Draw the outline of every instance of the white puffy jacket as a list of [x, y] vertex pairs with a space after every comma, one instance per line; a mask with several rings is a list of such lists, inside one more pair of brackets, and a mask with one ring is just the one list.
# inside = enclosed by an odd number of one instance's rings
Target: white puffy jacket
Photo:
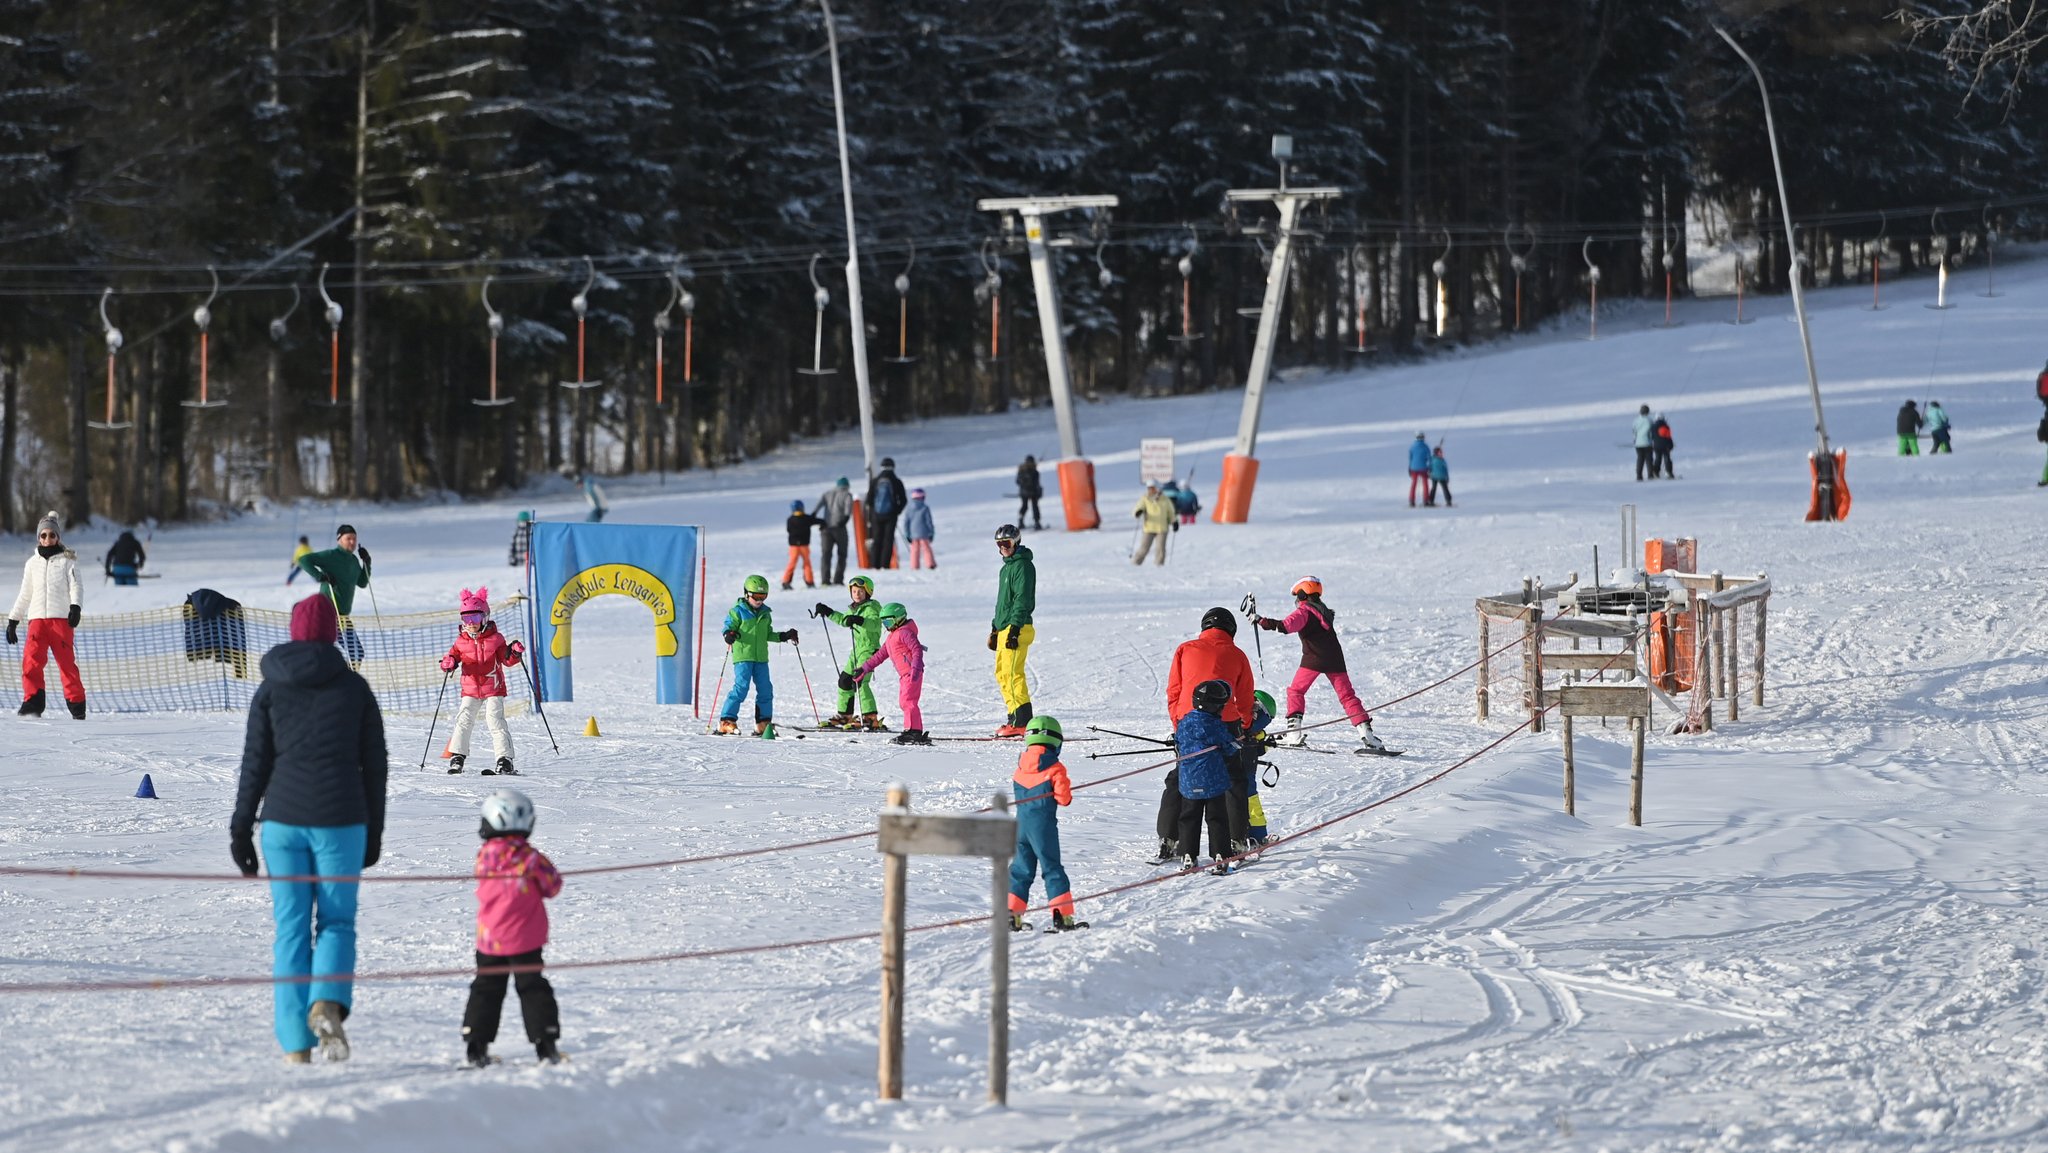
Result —
[[21, 588], [9, 617], [13, 621], [50, 618], [66, 619], [72, 605], [82, 605], [82, 587], [77, 571], [75, 553], [68, 548], [54, 556], [46, 558], [39, 553], [31, 556], [25, 565]]

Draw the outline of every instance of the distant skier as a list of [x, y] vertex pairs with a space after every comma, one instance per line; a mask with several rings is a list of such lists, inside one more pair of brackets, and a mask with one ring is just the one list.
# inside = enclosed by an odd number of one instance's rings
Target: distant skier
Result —
[[2037, 377], [2037, 396], [2044, 405], [2048, 405], [2048, 367], [2044, 369]]
[[1661, 472], [1666, 479], [1675, 479], [1672, 457], [1674, 442], [1670, 425], [1664, 415], [1660, 413], [1656, 417], [1652, 427], [1653, 456], [1651, 474], [1653, 479]]
[[1918, 434], [1926, 423], [1914, 401], [1909, 399], [1900, 409], [1896, 418], [1896, 430], [1898, 437], [1898, 456], [1918, 456]]
[[1657, 474], [1654, 455], [1655, 446], [1650, 406], [1642, 404], [1633, 424], [1633, 443], [1636, 455], [1635, 480], [1644, 481], [1646, 468], [1653, 480]]
[[1162, 486], [1162, 493], [1174, 506], [1181, 525], [1193, 525], [1201, 506], [1193, 488], [1182, 485], [1172, 479], [1168, 479]]
[[791, 590], [793, 578], [800, 562], [806, 588], [814, 588], [816, 584], [811, 558], [811, 533], [813, 528], [825, 523], [807, 512], [802, 500], [793, 500], [785, 524], [788, 549], [788, 558], [781, 580], [781, 589]]
[[1179, 528], [1173, 504], [1164, 497], [1156, 483], [1149, 483], [1134, 508], [1134, 517], [1140, 521], [1140, 538], [1132, 559], [1133, 565], [1142, 565], [1148, 552], [1156, 552], [1156, 563], [1161, 566], [1166, 562], [1167, 534]]
[[1086, 928], [1088, 923], [1076, 921], [1070, 883], [1063, 866], [1058, 831], [1058, 809], [1072, 804], [1072, 791], [1068, 774], [1059, 757], [1064, 736], [1059, 722], [1051, 716], [1037, 716], [1029, 722], [1013, 779], [1017, 833], [1016, 845], [1010, 869], [1009, 909], [1012, 932], [1030, 928], [1021, 918], [1029, 905], [1030, 887], [1035, 875], [1043, 878], [1055, 931]]
[[926, 492], [922, 487], [910, 490], [910, 503], [903, 516], [903, 531], [914, 569], [930, 568], [935, 570], [937, 566], [933, 549], [935, 531], [932, 513], [926, 502]]
[[[293, 553], [290, 567], [285, 584], [289, 587], [302, 570], [300, 560], [314, 552], [306, 535], [299, 535]], [[522, 563], [524, 558], [523, 547], [518, 558], [513, 563]]]
[[450, 744], [449, 774], [462, 773], [469, 750], [471, 730], [480, 712], [494, 743], [495, 769], [485, 769], [482, 775], [516, 775], [512, 737], [505, 719], [504, 704], [509, 691], [504, 669], [520, 665], [525, 646], [516, 639], [508, 643], [491, 618], [487, 588], [460, 590], [458, 635], [439, 663], [444, 674], [461, 670], [461, 700]]
[[124, 529], [105, 556], [103, 567], [106, 575], [118, 586], [139, 586], [139, 570], [146, 562], [146, 553], [141, 543], [131, 530]]
[[580, 482], [582, 491], [588, 507], [585, 519], [586, 523], [597, 523], [603, 521], [609, 510], [608, 504], [604, 490], [589, 473], [585, 471]]
[[[531, 510], [519, 510], [515, 520], [515, 527], [508, 550], [508, 565], [515, 567], [525, 565], [530, 547], [533, 524]], [[307, 538], [301, 536], [300, 541], [303, 547]], [[305, 547], [299, 555], [311, 550]]]
[[1440, 445], [1433, 450], [1429, 466], [1430, 487], [1429, 503], [1434, 504], [1436, 496], [1440, 493], [1445, 507], [1452, 507], [1452, 496], [1449, 484], [1449, 469], [1443, 450]]
[[738, 734], [738, 712], [751, 683], [755, 696], [755, 736], [769, 739], [776, 737], [773, 721], [774, 692], [770, 675], [768, 644], [778, 641], [795, 643], [798, 638], [797, 630], [775, 631], [772, 620], [772, 611], [766, 603], [769, 592], [767, 578], [757, 574], [745, 578], [742, 595], [725, 617], [722, 638], [729, 647], [734, 674], [734, 684], [721, 706], [715, 733], [722, 735]]
[[[882, 637], [881, 606], [874, 599], [874, 582], [867, 575], [856, 575], [846, 583], [851, 605], [845, 612], [836, 612], [821, 601], [815, 607], [815, 615], [831, 624], [850, 629], [853, 640], [842, 672], [853, 673], [880, 649]], [[871, 685], [863, 682], [858, 687], [860, 714], [857, 719], [853, 712], [856, 696], [854, 689], [843, 688], [839, 691], [837, 712], [825, 722], [826, 727], [863, 728], [869, 731], [888, 731], [880, 717]]]
[[1945, 453], [1952, 454], [1951, 432], [1952, 424], [1948, 414], [1938, 401], [1929, 400], [1926, 415], [1927, 424], [1932, 443], [1929, 454]]
[[1043, 489], [1036, 460], [1033, 456], [1027, 455], [1016, 471], [1016, 484], [1020, 505], [1017, 520], [1019, 525], [1023, 525], [1027, 511], [1030, 517], [1030, 528], [1037, 531], [1043, 528], [1040, 516], [1039, 503], [1043, 495]]
[[1287, 731], [1277, 739], [1279, 744], [1297, 748], [1307, 743], [1303, 727], [1306, 693], [1318, 676], [1327, 677], [1366, 751], [1383, 752], [1386, 746], [1373, 731], [1371, 717], [1359, 699], [1349, 677], [1342, 645], [1334, 631], [1334, 612], [1322, 602], [1323, 585], [1317, 577], [1305, 576], [1290, 589], [1296, 601], [1294, 610], [1284, 619], [1254, 615], [1253, 622], [1258, 628], [1298, 634], [1302, 642], [1302, 663], [1286, 692]]
[[550, 930], [544, 902], [560, 894], [564, 881], [552, 860], [528, 842], [536, 819], [531, 799], [517, 790], [499, 789], [483, 800], [479, 834], [483, 841], [474, 863], [478, 907], [475, 938], [476, 975], [471, 984], [462, 1027], [468, 1066], [481, 1068], [493, 1063], [488, 1048], [496, 1039], [508, 979], [519, 995], [523, 1025], [541, 1063], [554, 1065], [566, 1059], [559, 1051], [559, 1009], [552, 987], [540, 970]]
[[1198, 869], [1202, 827], [1207, 826], [1213, 875], [1227, 875], [1231, 868], [1224, 860], [1233, 854], [1228, 850], [1228, 813], [1229, 765], [1241, 752], [1240, 744], [1220, 715], [1233, 699], [1229, 682], [1211, 679], [1196, 686], [1192, 694], [1193, 708], [1181, 717], [1175, 728], [1175, 749], [1179, 758], [1177, 783], [1182, 800], [1177, 846], [1185, 873]]
[[1007, 710], [1006, 722], [997, 728], [995, 735], [1003, 737], [1022, 736], [1033, 714], [1025, 663], [1036, 633], [1032, 623], [1035, 606], [1035, 566], [1030, 549], [1021, 545], [1021, 532], [1017, 525], [1000, 525], [993, 538], [1003, 562], [999, 571], [996, 603], [987, 642], [988, 649], [995, 654], [995, 676]]
[[872, 480], [864, 501], [864, 514], [866, 519], [868, 568], [878, 570], [894, 567], [894, 543], [897, 522], [907, 503], [905, 487], [894, 471], [895, 463], [892, 458], [883, 458], [880, 463], [880, 470]]
[[1411, 507], [1415, 507], [1417, 490], [1420, 486], [1426, 498], [1428, 489], [1428, 473], [1430, 454], [1430, 448], [1423, 432], [1418, 432], [1408, 448], [1408, 470], [1411, 481], [1408, 500]]
[[921, 644], [916, 623], [907, 616], [903, 604], [892, 602], [880, 606], [879, 615], [886, 636], [879, 649], [862, 661], [854, 671], [839, 673], [838, 686], [842, 692], [851, 692], [886, 660], [893, 662], [899, 684], [899, 707], [902, 729], [891, 743], [905, 745], [930, 745], [932, 741], [923, 727], [920, 703], [926, 647]]
[[836, 586], [843, 583], [848, 551], [848, 523], [852, 515], [853, 501], [848, 478], [841, 476], [833, 487], [822, 494], [811, 514], [822, 523], [820, 576], [827, 585]]
[[[2044, 444], [2048, 444], [2048, 415], [2045, 415], [2037, 429], [2037, 440]], [[2048, 486], [2048, 465], [2044, 465], [2043, 475], [2037, 487]]]

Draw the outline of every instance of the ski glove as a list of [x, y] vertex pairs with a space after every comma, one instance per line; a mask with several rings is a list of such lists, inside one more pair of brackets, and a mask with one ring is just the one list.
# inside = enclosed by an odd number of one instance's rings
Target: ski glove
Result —
[[823, 602], [818, 602], [814, 607], [814, 616], [820, 619], [829, 619], [833, 612], [830, 606]]
[[81, 617], [81, 606], [74, 604], [69, 607], [69, 611], [67, 615], [67, 622], [70, 627], [76, 628], [80, 621]]
[[851, 673], [841, 671], [837, 679], [838, 687], [843, 691], [852, 692], [856, 687], [858, 682]]
[[1273, 631], [1282, 631], [1283, 622], [1274, 618], [1257, 617], [1253, 620], [1257, 627]]
[[253, 834], [249, 832], [231, 834], [230, 854], [233, 862], [244, 877], [255, 877], [260, 869], [260, 860], [254, 843]]
[[1180, 526], [1179, 520], [1171, 523], [1171, 531], [1177, 532]]
[[440, 662], [439, 666], [444, 673], [451, 673], [456, 667], [458, 662], [456, 657], [451, 654], [443, 657]]
[[[14, 645], [19, 643], [18, 634], [18, 622], [10, 618], [7, 623], [5, 638], [7, 644]], [[990, 646], [994, 645], [992, 632]]]
[[371, 557], [366, 548], [360, 546], [357, 550], [357, 556], [367, 571], [371, 563]]
[[[987, 644], [988, 651], [996, 651], [998, 644], [998, 634], [997, 630], [992, 629], [988, 635]], [[14, 624], [10, 621], [8, 634], [9, 644], [14, 643]]]
[[726, 645], [730, 646], [736, 643], [740, 635], [737, 629], [728, 629], [723, 632], [722, 637]]
[[1013, 650], [1018, 648], [1020, 631], [1019, 626], [1012, 625], [1008, 631], [1004, 646], [1005, 648]]
[[505, 663], [510, 664], [519, 664], [522, 658], [525, 648], [522, 641], [514, 640], [507, 647], [508, 656]]
[[364, 858], [362, 869], [366, 870], [377, 863], [381, 855], [381, 831], [369, 836], [366, 842]]
[[793, 628], [784, 632], [780, 635], [780, 639], [795, 644], [798, 640], [798, 631]]

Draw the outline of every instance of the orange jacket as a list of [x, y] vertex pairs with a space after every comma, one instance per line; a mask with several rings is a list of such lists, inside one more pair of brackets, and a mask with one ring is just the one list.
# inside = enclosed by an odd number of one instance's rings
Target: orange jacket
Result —
[[1249, 727], [1253, 719], [1253, 695], [1255, 684], [1250, 662], [1236, 645], [1232, 636], [1217, 627], [1203, 631], [1197, 638], [1177, 646], [1172, 662], [1167, 685], [1167, 704], [1171, 721], [1177, 726], [1181, 717], [1193, 709], [1192, 696], [1195, 687], [1206, 680], [1219, 679], [1230, 683], [1233, 695], [1220, 714], [1224, 722], [1237, 721]]
[[1066, 806], [1072, 803], [1072, 790], [1066, 767], [1059, 761], [1056, 747], [1034, 744], [1021, 751], [1013, 778], [1017, 799], [1023, 800], [1040, 788], [1049, 784], [1056, 806]]

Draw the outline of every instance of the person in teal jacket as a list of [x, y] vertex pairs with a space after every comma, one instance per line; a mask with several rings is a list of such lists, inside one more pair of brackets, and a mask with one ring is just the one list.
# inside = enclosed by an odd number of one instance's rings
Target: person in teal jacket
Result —
[[722, 735], [738, 734], [737, 714], [751, 684], [755, 692], [756, 736], [773, 739], [773, 687], [770, 677], [768, 645], [775, 641], [796, 642], [799, 636], [795, 629], [778, 632], [773, 627], [771, 610], [766, 602], [770, 587], [764, 575], [750, 575], [745, 579], [742, 596], [725, 616], [723, 638], [729, 649], [735, 681], [722, 706], [716, 732]]
[[1441, 446], [1437, 446], [1433, 451], [1428, 467], [1430, 486], [1426, 502], [1433, 507], [1440, 492], [1445, 507], [1452, 507], [1452, 498], [1450, 486], [1448, 465]]
[[998, 737], [1022, 737], [1032, 717], [1032, 704], [1024, 665], [1034, 639], [1035, 571], [1031, 550], [1020, 544], [1021, 532], [1017, 525], [1004, 524], [995, 533], [995, 544], [1004, 561], [999, 571], [997, 599], [987, 643], [988, 650], [996, 654], [995, 676], [1007, 709], [1006, 723], [995, 730]]
[[[880, 606], [874, 599], [874, 583], [867, 575], [857, 575], [846, 582], [851, 604], [845, 612], [837, 612], [822, 601], [815, 606], [815, 616], [852, 631], [853, 644], [842, 671], [859, 677], [862, 665], [881, 648], [883, 632]], [[869, 731], [888, 731], [880, 717], [870, 680], [862, 679], [854, 690], [839, 690], [837, 712], [825, 722], [827, 727], [863, 728]], [[861, 714], [857, 720], [853, 712], [857, 693]]]

